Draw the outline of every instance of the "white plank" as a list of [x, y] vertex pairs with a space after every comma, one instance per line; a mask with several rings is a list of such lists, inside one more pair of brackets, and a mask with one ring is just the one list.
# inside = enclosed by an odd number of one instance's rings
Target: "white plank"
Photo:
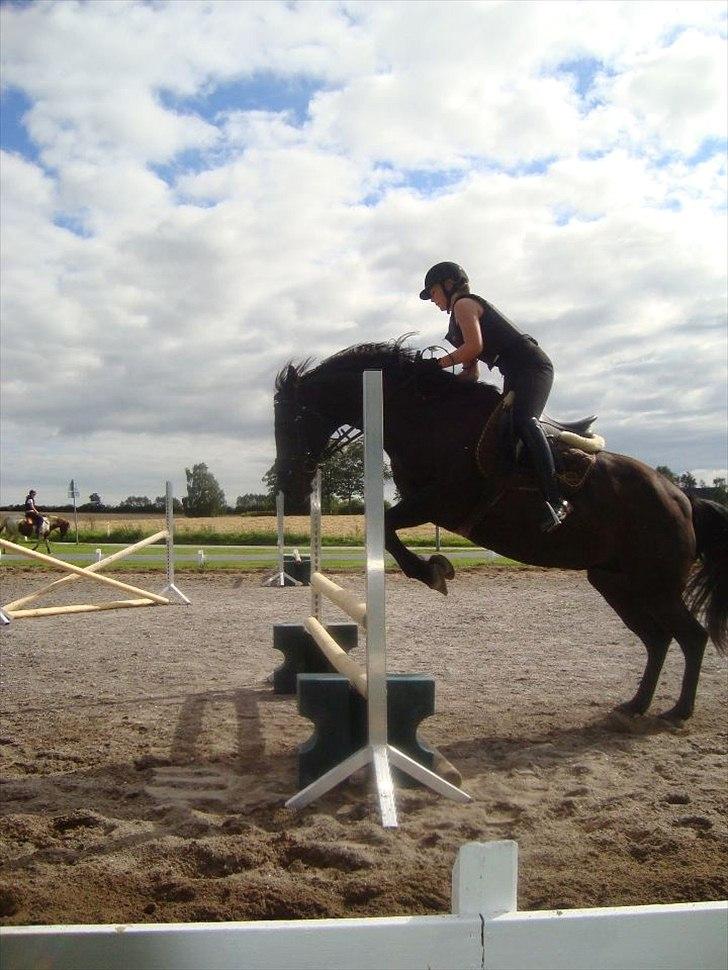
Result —
[[485, 922], [485, 967], [489, 970], [634, 970], [725, 970], [728, 965], [728, 906], [723, 902], [517, 913], [500, 916]]
[[427, 917], [401, 917], [363, 920], [336, 920], [270, 921], [251, 923], [165, 924], [118, 926], [66, 926], [0, 929], [0, 960], [3, 970], [36, 970], [40, 967], [51, 967], [55, 970], [237, 970], [321, 970], [328, 967], [338, 970], [384, 970], [481, 970], [481, 923], [479, 918]]

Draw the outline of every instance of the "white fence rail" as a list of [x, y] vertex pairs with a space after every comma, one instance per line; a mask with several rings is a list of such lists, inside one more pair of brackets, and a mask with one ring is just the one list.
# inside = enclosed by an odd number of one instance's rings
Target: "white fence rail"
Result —
[[516, 911], [517, 843], [505, 841], [484, 844], [470, 843], [461, 848], [453, 874], [453, 916], [180, 924], [20, 927], [0, 928], [0, 966], [5, 970], [35, 970], [40, 967], [57, 970], [205, 970], [361, 970], [374, 967], [395, 970], [631, 970], [724, 970], [728, 964], [728, 902], [714, 902], [520, 913]]

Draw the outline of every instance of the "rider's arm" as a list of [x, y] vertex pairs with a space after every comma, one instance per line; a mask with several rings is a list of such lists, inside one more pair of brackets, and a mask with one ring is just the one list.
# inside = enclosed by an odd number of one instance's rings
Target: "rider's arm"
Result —
[[476, 301], [466, 298], [462, 298], [457, 301], [454, 308], [455, 319], [461, 331], [464, 341], [462, 345], [453, 352], [438, 360], [441, 367], [449, 367], [455, 364], [462, 364], [467, 368], [475, 362], [483, 350], [483, 341], [480, 323], [481, 307]]

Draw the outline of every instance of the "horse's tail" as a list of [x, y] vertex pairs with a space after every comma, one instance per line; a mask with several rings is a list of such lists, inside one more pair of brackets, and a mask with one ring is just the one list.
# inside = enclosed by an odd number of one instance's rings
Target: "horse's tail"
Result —
[[693, 525], [696, 534], [698, 565], [686, 585], [685, 599], [693, 613], [703, 613], [709, 634], [719, 652], [724, 655], [728, 652], [728, 508], [712, 501], [689, 496], [691, 501]]

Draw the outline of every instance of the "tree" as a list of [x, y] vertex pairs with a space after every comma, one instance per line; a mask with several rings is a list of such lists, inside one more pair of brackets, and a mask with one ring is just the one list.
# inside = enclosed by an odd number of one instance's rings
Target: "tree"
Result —
[[261, 481], [266, 488], [266, 496], [274, 503], [278, 488], [277, 476], [275, 462], [262, 477]]
[[330, 458], [322, 467], [322, 494], [329, 498], [335, 498], [346, 504], [350, 505], [354, 498], [363, 498], [364, 486], [364, 453], [363, 442], [360, 440], [353, 443]]
[[[341, 451], [328, 458], [322, 465], [322, 508], [327, 511], [337, 502], [349, 507], [357, 500], [364, 500], [364, 447], [362, 439], [349, 445]], [[264, 475], [262, 481], [267, 486], [269, 495], [274, 498], [278, 488], [274, 464]], [[384, 481], [390, 480], [392, 476], [387, 460], [384, 464]]]
[[103, 504], [100, 495], [97, 493], [91, 493], [89, 497], [89, 503], [93, 505], [99, 505]]
[[144, 509], [151, 506], [151, 500], [146, 496], [129, 496], [120, 503], [120, 507], [132, 509]]
[[224, 493], [214, 476], [209, 470], [205, 463], [198, 463], [193, 466], [192, 470], [185, 468], [187, 483], [187, 497], [182, 500], [184, 509], [187, 515], [204, 517], [222, 514], [226, 511], [226, 503]]
[[728, 506], [728, 485], [726, 478], [720, 477], [714, 478], [712, 483], [715, 490], [715, 501], [723, 505]]
[[[153, 506], [156, 511], [166, 512], [166, 495], [161, 496], [157, 496], [154, 501]], [[173, 497], [172, 500], [172, 507], [173, 513], [181, 513], [183, 510], [183, 505], [177, 498]]]
[[669, 467], [665, 466], [657, 466], [656, 471], [661, 474], [674, 484], [678, 484], [678, 477]]
[[235, 511], [240, 513], [255, 511], [268, 511], [274, 508], [274, 501], [270, 493], [264, 494], [247, 493], [237, 497], [235, 505]]
[[694, 476], [688, 470], [678, 477], [677, 483], [683, 490], [688, 491], [697, 487], [697, 482]]

